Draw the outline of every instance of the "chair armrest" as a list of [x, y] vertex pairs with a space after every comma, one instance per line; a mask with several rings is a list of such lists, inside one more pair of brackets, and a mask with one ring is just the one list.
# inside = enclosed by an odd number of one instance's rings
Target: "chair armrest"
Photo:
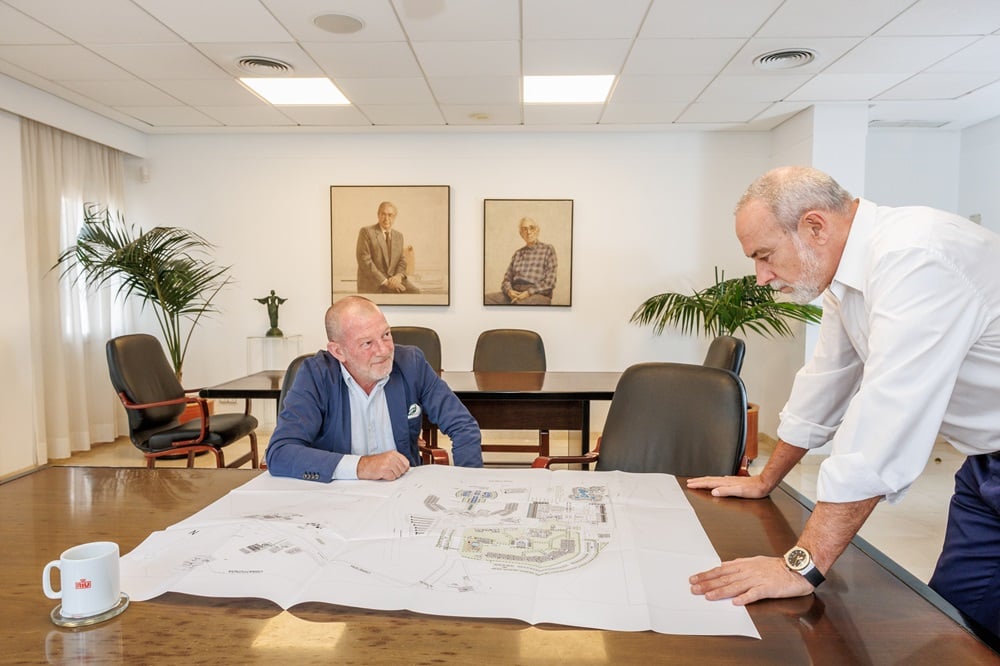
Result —
[[531, 468], [544, 468], [548, 469], [553, 464], [563, 464], [580, 463], [585, 464], [596, 463], [599, 458], [599, 452], [595, 451], [583, 455], [577, 456], [539, 456], [531, 464]]
[[737, 476], [743, 476], [747, 477], [751, 476], [748, 468], [751, 461], [747, 456], [743, 456], [741, 461], [740, 466], [737, 472]]
[[198, 404], [201, 411], [201, 426], [199, 434], [197, 438], [193, 440], [186, 440], [178, 441], [173, 443], [173, 447], [188, 446], [195, 444], [199, 444], [204, 441], [208, 432], [210, 427], [209, 422], [210, 416], [208, 410], [206, 399], [194, 397], [184, 397], [168, 400], [149, 403], [135, 403], [128, 399], [124, 392], [119, 392], [118, 396], [123, 405], [127, 409], [142, 409], [172, 405], [177, 404]]
[[123, 405], [126, 409], [144, 409], [171, 405], [176, 404], [185, 404], [195, 402], [196, 399], [185, 397], [177, 398], [169, 400], [146, 403], [135, 403], [128, 399], [124, 392], [120, 392], [118, 395]]
[[445, 449], [423, 445], [418, 446], [422, 459], [429, 464], [436, 465], [450, 465], [450, 457]]

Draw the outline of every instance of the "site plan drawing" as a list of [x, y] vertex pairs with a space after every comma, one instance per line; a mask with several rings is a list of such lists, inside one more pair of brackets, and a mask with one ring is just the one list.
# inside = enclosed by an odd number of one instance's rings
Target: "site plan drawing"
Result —
[[169, 591], [206, 596], [265, 598], [287, 609], [299, 603], [314, 601], [364, 608], [471, 617], [501, 617], [610, 630], [760, 637], [746, 610], [727, 601], [711, 602], [689, 592], [688, 575], [719, 565], [719, 559], [675, 479], [667, 475], [612, 472], [488, 469], [425, 466], [412, 469], [395, 482], [337, 481], [327, 484], [261, 475], [183, 521], [151, 536], [121, 560], [122, 588], [134, 602], [147, 600]]

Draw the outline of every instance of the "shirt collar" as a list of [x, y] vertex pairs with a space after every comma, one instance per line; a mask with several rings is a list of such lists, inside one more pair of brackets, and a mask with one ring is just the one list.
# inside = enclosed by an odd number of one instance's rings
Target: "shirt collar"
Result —
[[864, 268], [866, 251], [869, 246], [871, 237], [874, 231], [877, 207], [875, 203], [861, 198], [859, 202], [837, 270], [829, 289], [838, 300], [842, 300], [847, 289], [862, 290], [865, 272]]
[[376, 382], [370, 394], [366, 394], [350, 373], [341, 364], [341, 371], [342, 380], [348, 388], [350, 392], [368, 401], [380, 392], [379, 391], [389, 381], [389, 375]]

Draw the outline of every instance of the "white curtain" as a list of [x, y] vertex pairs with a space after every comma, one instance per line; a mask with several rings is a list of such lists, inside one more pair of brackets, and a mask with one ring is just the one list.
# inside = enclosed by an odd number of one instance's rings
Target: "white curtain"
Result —
[[97, 293], [89, 292], [82, 281], [74, 282], [69, 275], [60, 280], [61, 268], [52, 269], [61, 251], [74, 244], [83, 222], [84, 203], [92, 202], [107, 206], [112, 212], [122, 210], [124, 203], [124, 170], [121, 152], [22, 117], [21, 136], [31, 328], [37, 337], [33, 346], [36, 395], [35, 425], [39, 443], [38, 462], [69, 457], [72, 452], [89, 450], [92, 443], [109, 441], [126, 432], [122, 408], [110, 385], [104, 347], [107, 340], [126, 331], [127, 308], [114, 300], [113, 292], [106, 288]]

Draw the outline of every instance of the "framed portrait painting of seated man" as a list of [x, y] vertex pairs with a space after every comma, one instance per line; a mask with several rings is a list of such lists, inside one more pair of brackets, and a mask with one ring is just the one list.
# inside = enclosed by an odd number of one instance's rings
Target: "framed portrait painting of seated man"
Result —
[[330, 186], [331, 229], [331, 303], [349, 295], [362, 294], [377, 304], [448, 305], [450, 290], [450, 187], [441, 185], [395, 186], [349, 186]]
[[572, 251], [573, 199], [485, 199], [484, 207], [484, 305], [516, 306], [570, 306], [572, 302]]

